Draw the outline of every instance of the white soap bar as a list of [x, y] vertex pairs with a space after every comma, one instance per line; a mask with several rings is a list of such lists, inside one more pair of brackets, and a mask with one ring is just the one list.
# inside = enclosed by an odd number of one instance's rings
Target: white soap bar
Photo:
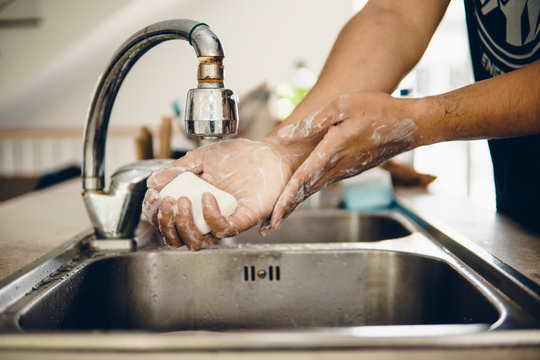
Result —
[[214, 195], [218, 203], [222, 215], [225, 216], [231, 215], [236, 209], [238, 202], [233, 195], [221, 190], [205, 181], [196, 175], [190, 172], [184, 172], [175, 178], [160, 191], [161, 199], [170, 196], [177, 199], [183, 196], [189, 198], [192, 204], [192, 212], [195, 224], [202, 234], [210, 233], [210, 228], [204, 219], [201, 200], [204, 193], [209, 192]]

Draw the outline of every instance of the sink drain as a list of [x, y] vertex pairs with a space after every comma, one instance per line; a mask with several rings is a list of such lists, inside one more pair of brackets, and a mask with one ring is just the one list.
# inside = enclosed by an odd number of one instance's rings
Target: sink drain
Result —
[[281, 274], [279, 266], [269, 266], [268, 269], [264, 268], [262, 269], [258, 269], [254, 266], [244, 266], [244, 281], [248, 282], [249, 281], [255, 281], [258, 277], [258, 279], [263, 280], [267, 278], [271, 281], [280, 281]]

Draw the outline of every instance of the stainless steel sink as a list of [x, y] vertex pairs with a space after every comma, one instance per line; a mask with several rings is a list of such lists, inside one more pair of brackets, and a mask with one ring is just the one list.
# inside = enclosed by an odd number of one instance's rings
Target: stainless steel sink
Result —
[[193, 254], [185, 252], [162, 252], [117, 256], [92, 262], [65, 280], [46, 289], [25, 307], [21, 309], [19, 324], [23, 330], [79, 329], [131, 329], [156, 331], [296, 328], [377, 325], [495, 323], [501, 315], [482, 293], [456, 271], [442, 261], [416, 255], [374, 250], [324, 250], [276, 252], [260, 251], [220, 251], [212, 250]]
[[74, 239], [45, 259], [0, 283], [0, 333], [75, 331], [141, 331], [158, 332], [213, 331], [242, 334], [252, 332], [292, 331], [298, 334], [340, 330], [331, 337], [341, 337], [343, 329], [369, 329], [353, 333], [361, 337], [374, 331], [379, 336], [407, 335], [414, 324], [414, 333], [427, 336], [504, 329], [521, 329], [539, 326], [538, 301], [512, 285], [504, 274], [489, 270], [491, 264], [471, 260], [464, 251], [449, 251], [449, 245], [406, 217], [401, 211], [395, 209], [375, 214], [361, 214], [338, 210], [300, 210], [294, 213], [280, 230], [267, 237], [260, 237], [254, 230], [224, 241], [221, 245], [198, 252], [181, 249], [173, 250], [163, 247], [159, 234], [148, 224], [141, 224], [135, 239], [138, 245], [136, 252], [122, 246], [132, 240], [98, 240], [100, 247], [94, 247], [96, 240], [91, 232]]
[[285, 243], [289, 244], [298, 243], [358, 242], [371, 242], [404, 237], [410, 235], [414, 230], [404, 217], [395, 212], [383, 211], [376, 213], [359, 213], [336, 209], [316, 209], [312, 210], [298, 210], [284, 222], [281, 228], [264, 237], [258, 236], [257, 228], [253, 228], [238, 235], [233, 239], [224, 241], [227, 243], [241, 244], [248, 243], [261, 243], [272, 244]]

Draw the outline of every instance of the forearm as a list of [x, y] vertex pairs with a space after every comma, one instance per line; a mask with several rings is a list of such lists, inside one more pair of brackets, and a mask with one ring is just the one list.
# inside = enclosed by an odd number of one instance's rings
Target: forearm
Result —
[[[354, 134], [343, 130], [350, 126], [368, 127], [379, 133], [385, 129], [391, 133], [386, 140], [378, 134], [373, 138], [379, 138], [383, 142], [377, 144], [378, 162], [386, 160], [392, 155], [421, 146], [444, 141], [476, 139], [482, 138], [489, 139], [540, 134], [540, 60], [519, 70], [439, 95], [415, 99], [394, 98], [381, 92], [357, 92], [337, 97], [322, 108], [314, 117], [308, 117], [286, 127], [274, 137], [266, 138], [278, 152], [290, 157], [287, 161], [294, 172], [297, 168], [329, 132], [334, 124], [343, 129], [340, 133], [344, 140]], [[363, 144], [364, 138], [368, 134], [360, 134], [352, 144]], [[290, 139], [284, 144], [280, 140], [284, 138]], [[372, 160], [367, 166], [377, 165]], [[356, 155], [362, 155], [364, 149]], [[341, 106], [342, 99], [346, 105]], [[402, 123], [406, 131], [402, 131]], [[342, 149], [343, 144], [337, 146]]]
[[392, 92], [402, 79], [414, 66], [423, 54], [448, 5], [449, 0], [408, 0], [404, 1], [388, 0], [370, 0], [366, 6], [347, 23], [340, 33], [321, 72], [315, 86], [284, 124], [294, 122], [307, 116], [333, 98], [341, 94], [362, 91], [382, 91], [388, 93]]
[[414, 66], [419, 60], [427, 47], [432, 36], [441, 19], [448, 4], [448, 0], [412, 1], [380, 0], [376, 1], [372, 0], [346, 24], [335, 43], [333, 48], [320, 75], [317, 87], [321, 87], [331, 97], [341, 94], [357, 91], [375, 91], [392, 92], [401, 80]]
[[[409, 0], [405, 1], [387, 0], [372, 0], [348, 22], [339, 35], [315, 86], [290, 116], [267, 136], [265, 140], [279, 147], [277, 133], [281, 127], [301, 120], [313, 113], [330, 100], [342, 94], [363, 91], [376, 91], [391, 92], [422, 56], [447, 7], [449, 0]], [[302, 154], [307, 155], [318, 139], [313, 139], [312, 143], [298, 144], [295, 149], [287, 149], [288, 152], [293, 152], [299, 155], [295, 160], [294, 167], [302, 161]]]
[[449, 140], [460, 140], [484, 138], [489, 139], [522, 136], [540, 133], [540, 60], [516, 71], [474, 84], [440, 95], [423, 98], [408, 104], [407, 99], [397, 100], [411, 109], [411, 118], [416, 119], [419, 130], [418, 146]]
[[274, 206], [270, 226], [276, 229], [297, 205], [308, 196], [334, 182], [355, 175], [380, 164], [396, 155], [420, 146], [442, 141], [464, 139], [512, 137], [536, 134], [540, 134], [540, 60], [522, 69], [441, 95], [417, 99], [400, 99], [381, 92], [358, 92], [340, 96], [321, 109], [315, 116], [306, 118], [281, 129], [277, 134], [285, 144], [303, 144], [317, 137], [322, 138], [299, 166], [293, 169], [293, 174]]

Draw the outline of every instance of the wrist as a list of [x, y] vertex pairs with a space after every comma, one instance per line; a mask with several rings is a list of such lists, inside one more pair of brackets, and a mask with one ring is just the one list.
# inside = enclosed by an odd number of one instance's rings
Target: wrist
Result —
[[437, 121], [437, 114], [436, 103], [432, 97], [425, 97], [419, 98], [396, 99], [398, 104], [400, 117], [410, 119], [416, 124], [416, 129], [413, 134], [414, 143], [414, 147], [418, 147], [432, 144], [441, 141], [442, 130], [440, 122]]
[[293, 112], [287, 118], [268, 133], [261, 141], [270, 146], [273, 150], [277, 152], [293, 171], [306, 159], [316, 146], [322, 137], [315, 137], [312, 139], [299, 142], [284, 142], [278, 135], [279, 130], [284, 127], [297, 123], [320, 109], [321, 105], [327, 101], [327, 96], [321, 96], [319, 91], [314, 87]]
[[307, 157], [310, 153], [313, 150], [314, 146], [306, 146], [310, 143], [284, 143], [277, 135], [277, 131], [273, 131], [260, 141], [262, 142], [271, 148], [274, 152], [278, 154], [284, 163], [293, 171], [295, 171]]

